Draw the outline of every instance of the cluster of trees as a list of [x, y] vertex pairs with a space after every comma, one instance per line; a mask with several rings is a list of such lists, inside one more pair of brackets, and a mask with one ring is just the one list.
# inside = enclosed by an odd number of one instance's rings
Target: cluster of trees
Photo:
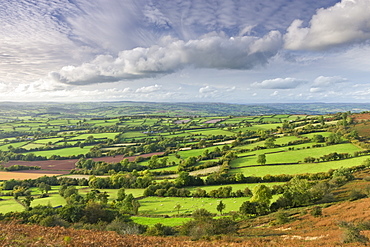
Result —
[[17, 180], [13, 179], [3, 181], [2, 187], [3, 193], [5, 189], [6, 190], [13, 190], [14, 186], [19, 186], [27, 188], [36, 187], [41, 183], [43, 183], [47, 184], [51, 186], [56, 185], [64, 185], [62, 184], [73, 185], [85, 186], [88, 184], [88, 180], [83, 178], [81, 179], [71, 178], [65, 177], [47, 176], [43, 176], [35, 179]]
[[77, 189], [73, 186], [63, 185], [59, 192], [67, 200], [67, 205], [60, 207], [42, 206], [30, 207], [26, 210], [22, 212], [12, 212], [4, 214], [0, 214], [0, 219], [5, 220], [19, 219], [21, 223], [32, 224], [39, 224], [45, 226], [58, 226], [90, 229], [113, 230], [117, 230], [117, 225], [119, 225], [121, 230], [120, 234], [137, 234], [144, 233], [147, 227], [133, 223], [128, 214], [136, 214], [140, 205], [131, 194], [127, 195], [121, 190], [117, 200], [108, 205], [108, 199], [109, 195], [105, 192], [101, 192], [97, 190], [93, 190], [84, 195], [79, 194]]
[[77, 169], [72, 170], [71, 173], [74, 174], [100, 175], [111, 173], [109, 174], [112, 174], [120, 172], [127, 172], [140, 171], [148, 169], [147, 167], [137, 164], [137, 162], [131, 162], [127, 159], [124, 159], [119, 162], [115, 163], [109, 163], [102, 161], [95, 161], [91, 159], [81, 158], [75, 164]]
[[282, 195], [274, 202], [271, 205], [270, 200], [272, 199], [273, 191], [268, 187], [264, 185], [258, 185], [253, 190], [251, 199], [243, 203], [239, 209], [240, 213], [248, 215], [263, 215], [273, 211], [277, 211], [278, 209], [296, 207], [309, 205], [318, 202], [330, 202], [334, 200], [334, 198], [331, 192], [333, 188], [344, 184], [344, 183], [353, 179], [352, 170], [347, 168], [341, 168], [334, 171], [329, 181], [310, 181], [304, 178], [301, 178], [297, 176], [293, 177], [289, 182], [282, 186], [281, 190], [279, 191]]
[[114, 174], [109, 177], [96, 177], [94, 176], [90, 177], [88, 184], [91, 188], [97, 189], [110, 188], [108, 189], [129, 188], [146, 188], [150, 185], [151, 185], [154, 179], [153, 178], [150, 173], [143, 173], [141, 177], [137, 172], [133, 172], [131, 173], [120, 173]]
[[30, 166], [18, 165], [14, 165], [7, 167], [3, 167], [5, 166], [0, 165], [0, 170], [8, 171], [12, 171], [27, 170], [38, 170], [42, 168], [39, 166]]
[[307, 163], [321, 162], [320, 161], [324, 162], [338, 160], [347, 159], [352, 157], [352, 155], [348, 153], [341, 153], [333, 152], [335, 153], [330, 153], [322, 156], [318, 158], [310, 157], [312, 156], [306, 157], [304, 158], [304, 162]]

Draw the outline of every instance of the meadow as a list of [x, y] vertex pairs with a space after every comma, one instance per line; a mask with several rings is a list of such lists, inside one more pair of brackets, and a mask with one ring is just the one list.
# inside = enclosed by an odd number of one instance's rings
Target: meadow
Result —
[[[189, 169], [190, 176], [198, 176], [205, 182], [210, 174], [225, 174], [229, 176], [240, 173], [247, 177], [251, 176], [262, 177], [268, 175], [317, 173], [345, 167], [351, 167], [362, 164], [370, 156], [366, 155], [342, 160], [314, 163], [304, 163], [304, 158], [310, 156], [316, 158], [335, 152], [353, 154], [364, 149], [358, 145], [354, 145], [347, 136], [337, 143], [331, 144], [326, 142], [333, 133], [329, 127], [333, 128], [333, 123], [339, 129], [336, 121], [331, 119], [326, 125], [322, 125], [316, 116], [281, 114], [267, 114], [269, 115], [235, 117], [231, 116], [188, 117], [140, 116], [100, 119], [64, 119], [26, 118], [0, 124], [1, 134], [0, 151], [8, 155], [11, 149], [17, 154], [26, 156], [31, 153], [49, 159], [54, 156], [86, 155], [93, 150], [99, 150], [110, 154], [114, 157], [120, 157], [119, 162], [129, 155], [132, 157], [133, 164], [141, 166], [139, 171], [116, 171], [112, 169], [102, 175], [109, 176], [116, 173], [137, 174], [150, 174], [153, 184], [161, 183], [166, 177], [173, 181], [180, 166], [191, 157], [195, 157], [196, 163], [183, 169]], [[213, 213], [219, 214], [216, 207], [221, 200], [226, 206], [224, 213], [238, 211], [243, 202], [248, 201], [250, 197], [221, 198], [165, 197], [152, 196], [143, 197], [145, 188], [126, 188], [124, 193], [133, 195], [140, 202], [139, 213], [132, 219], [136, 222], [152, 226], [159, 222], [169, 226], [179, 225], [188, 220], [194, 210], [204, 208]], [[242, 183], [195, 186], [184, 187], [193, 193], [198, 187], [208, 192], [226, 186], [231, 186], [234, 191], [248, 189], [253, 190], [258, 185], [266, 185], [270, 187], [285, 184], [280, 182], [270, 183]], [[58, 193], [60, 187], [56, 186], [52, 190], [49, 197], [39, 198], [40, 192], [35, 188], [29, 188], [34, 198], [30, 206], [43, 205], [59, 206], [67, 203]], [[36, 178], [44, 175], [51, 176], [53, 169], [36, 171], [16, 171], [12, 172], [0, 171], [0, 180]], [[25, 209], [10, 196], [3, 196], [0, 202], [0, 212], [21, 211]], [[149, 157], [156, 153], [164, 154], [159, 159], [167, 158], [167, 163], [159, 169], [149, 169]], [[109, 194], [108, 205], [117, 199], [117, 189], [102, 188], [98, 190]], [[93, 189], [87, 186], [77, 188], [82, 197]], [[216, 149], [224, 152], [216, 157], [207, 157], [207, 152], [211, 153]], [[256, 158], [265, 153], [266, 161], [264, 165], [259, 165]], [[208, 168], [199, 168], [199, 166], [222, 160], [223, 162]], [[274, 138], [274, 147], [267, 147], [266, 140], [269, 136]], [[311, 139], [316, 135], [322, 135], [325, 141], [318, 143]], [[88, 178], [94, 171], [90, 168], [79, 174]], [[63, 147], [64, 144], [75, 144], [79, 142], [85, 144], [80, 147]], [[149, 156], [137, 162], [133, 161], [138, 155]], [[27, 152], [28, 149], [44, 148], [46, 150]], [[167, 171], [169, 175], [152, 175]], [[17, 131], [23, 131], [21, 136], [15, 136]], [[2, 159], [3, 164], [8, 163], [7, 159]], [[275, 195], [272, 201], [276, 200], [279, 195]], [[312, 147], [318, 144], [322, 147]], [[175, 205], [180, 205], [179, 211]], [[162, 218], [167, 215], [171, 218]], [[227, 157], [232, 154], [232, 159]], [[283, 123], [286, 129], [282, 129]]]

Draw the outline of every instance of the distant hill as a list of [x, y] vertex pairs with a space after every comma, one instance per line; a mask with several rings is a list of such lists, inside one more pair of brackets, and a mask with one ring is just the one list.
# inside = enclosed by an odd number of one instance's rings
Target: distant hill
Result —
[[216, 103], [167, 103], [145, 102], [131, 102], [126, 101], [122, 102], [91, 102], [75, 103], [29, 102], [0, 102], [0, 116], [3, 120], [11, 118], [28, 116], [35, 117], [40, 116], [54, 118], [69, 118], [84, 117], [88, 118], [99, 117], [112, 117], [132, 115], [150, 115], [173, 116], [223, 116], [234, 115], [232, 116], [283, 114], [324, 114], [349, 111], [356, 112], [370, 111], [370, 103], [287, 103], [265, 104], [238, 104]]

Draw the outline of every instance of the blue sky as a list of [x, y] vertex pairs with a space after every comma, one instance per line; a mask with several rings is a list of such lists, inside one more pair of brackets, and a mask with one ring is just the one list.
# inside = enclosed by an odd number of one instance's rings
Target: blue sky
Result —
[[240, 103], [307, 102], [369, 102], [370, 84], [370, 0], [275, 0], [165, 0], [4, 0], [0, 5], [0, 101], [117, 101], [122, 100], [172, 102], [217, 102]]

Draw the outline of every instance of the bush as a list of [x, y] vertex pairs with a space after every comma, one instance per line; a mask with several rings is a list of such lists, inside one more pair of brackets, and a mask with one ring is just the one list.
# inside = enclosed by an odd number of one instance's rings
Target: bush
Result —
[[196, 219], [185, 223], [181, 226], [180, 231], [183, 235], [191, 236], [193, 240], [203, 239], [207, 239], [211, 236], [216, 235], [227, 234], [231, 234], [235, 233], [238, 229], [237, 222], [233, 220], [229, 217], [223, 217], [225, 218], [214, 219], [210, 218]]
[[199, 219], [210, 218], [214, 216], [215, 215], [203, 208], [201, 208], [196, 210], [192, 213], [192, 217], [197, 220]]
[[50, 215], [52, 216], [47, 216], [42, 220], [41, 220], [39, 224], [42, 226], [51, 227], [60, 226], [64, 227], [68, 227], [69, 225], [67, 221], [62, 219], [57, 215]]
[[353, 222], [351, 222], [341, 221], [340, 223], [339, 221], [339, 226], [344, 229], [344, 232], [342, 238], [343, 243], [349, 243], [358, 242], [366, 244], [368, 241], [369, 243], [369, 238], [368, 238], [360, 233], [361, 229], [357, 226], [355, 226]]
[[358, 223], [357, 227], [361, 230], [370, 230], [370, 222], [369, 220], [367, 221], [363, 221]]
[[290, 221], [290, 218], [288, 214], [283, 210], [278, 210], [276, 214], [275, 215], [275, 219], [276, 217], [275, 222], [277, 224], [284, 224]]
[[155, 236], [166, 236], [173, 235], [177, 232], [172, 227], [163, 225], [164, 224], [158, 223], [153, 226], [148, 228], [146, 232], [146, 235]]
[[121, 235], [125, 235], [128, 234], [132, 235], [133, 234], [141, 234], [145, 232], [147, 227], [133, 222], [128, 222], [117, 218], [114, 220], [106, 226], [106, 230], [110, 231], [114, 231]]
[[354, 189], [352, 190], [351, 190], [349, 199], [352, 200], [350, 201], [357, 200], [363, 198], [365, 198], [367, 195], [360, 190], [358, 189]]
[[310, 213], [312, 216], [317, 217], [322, 216], [322, 208], [318, 206], [314, 206], [311, 210]]

